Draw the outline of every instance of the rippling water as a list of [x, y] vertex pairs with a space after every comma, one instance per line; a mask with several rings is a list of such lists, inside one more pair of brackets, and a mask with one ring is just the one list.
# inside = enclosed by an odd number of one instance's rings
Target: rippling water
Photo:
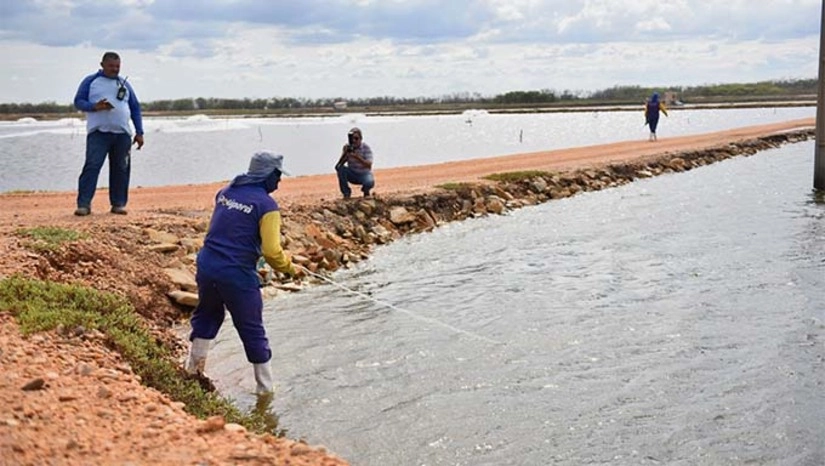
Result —
[[[327, 284], [267, 302], [265, 319], [272, 344], [277, 390], [273, 407], [288, 435], [322, 445], [359, 465], [428, 465], [661, 464], [694, 465], [755, 464], [812, 465], [825, 463], [825, 248], [825, 206], [812, 195], [813, 141], [730, 160], [681, 174], [667, 175], [496, 216], [456, 223], [379, 248], [371, 259], [333, 279], [369, 299]], [[254, 381], [233, 327], [227, 323], [219, 336], [207, 369], [224, 393], [244, 407], [252, 406]]]
[[[250, 155], [261, 148], [272, 149], [285, 154], [288, 169], [296, 176], [331, 173], [349, 128], [357, 125], [364, 130], [365, 140], [374, 150], [376, 168], [400, 167], [630, 140], [647, 138], [642, 112], [594, 112], [499, 115], [477, 110], [458, 115], [400, 117], [378, 117], [353, 114], [327, 118], [280, 118], [258, 119], [192, 117], [184, 119], [150, 118], [145, 119], [146, 144], [141, 151], [133, 151], [131, 186], [156, 186], [214, 182], [229, 179], [246, 169]], [[75, 190], [84, 159], [85, 145], [85, 123], [78, 118], [55, 121], [35, 122], [0, 122], [0, 192], [16, 190]], [[663, 138], [815, 116], [815, 107], [710, 110], [677, 110], [660, 123], [659, 135]], [[108, 167], [104, 167], [98, 186], [108, 185]]]

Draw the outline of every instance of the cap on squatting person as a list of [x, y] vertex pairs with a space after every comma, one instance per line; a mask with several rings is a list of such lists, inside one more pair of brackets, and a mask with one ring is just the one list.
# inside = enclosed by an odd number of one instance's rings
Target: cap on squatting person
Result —
[[257, 394], [271, 393], [273, 384], [270, 364], [271, 352], [262, 317], [263, 303], [259, 287], [260, 281], [257, 269], [258, 258], [262, 255], [267, 263], [275, 270], [293, 277], [300, 276], [281, 246], [281, 216], [278, 204], [270, 194], [276, 190], [283, 174], [288, 174], [283, 167], [283, 156], [266, 151], [253, 154], [247, 172], [236, 177], [216, 194], [213, 213], [203, 247], [197, 254], [197, 279], [199, 302], [191, 317], [190, 352], [184, 368], [191, 374], [203, 373], [210, 343], [216, 336], [224, 320], [225, 309], [229, 311], [244, 348], [247, 359], [253, 366]]

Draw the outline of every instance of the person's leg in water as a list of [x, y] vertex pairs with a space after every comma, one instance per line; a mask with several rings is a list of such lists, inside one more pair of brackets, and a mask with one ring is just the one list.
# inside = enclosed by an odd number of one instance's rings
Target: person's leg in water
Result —
[[200, 270], [196, 278], [198, 286], [199, 302], [190, 319], [191, 328], [190, 339], [191, 343], [189, 356], [184, 369], [191, 374], [203, 374], [211, 341], [215, 338], [224, 320], [225, 314], [224, 300], [221, 295], [217, 281]]
[[273, 380], [270, 362], [272, 353], [263, 323], [262, 313], [263, 305], [257, 277], [251, 275], [248, 280], [243, 280], [242, 284], [238, 282], [233, 283], [232, 289], [222, 290], [226, 300], [226, 306], [232, 317], [232, 320], [242, 342], [247, 359], [253, 366], [257, 394], [264, 394], [272, 392], [273, 386]]

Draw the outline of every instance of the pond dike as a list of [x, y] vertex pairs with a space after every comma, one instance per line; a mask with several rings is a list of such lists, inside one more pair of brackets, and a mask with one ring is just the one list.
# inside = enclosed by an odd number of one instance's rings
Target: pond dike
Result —
[[[297, 205], [283, 209], [283, 244], [293, 261], [315, 274], [325, 275], [341, 268], [347, 268], [369, 257], [374, 246], [387, 244], [405, 235], [430, 231], [446, 223], [493, 214], [501, 215], [511, 210], [572, 196], [578, 193], [620, 186], [638, 179], [685, 171], [734, 157], [752, 155], [758, 152], [814, 138], [815, 130], [811, 128], [774, 134], [758, 138], [742, 140], [706, 149], [668, 153], [628, 161], [559, 172], [527, 172], [499, 173], [476, 183], [460, 183], [440, 186], [425, 194], [398, 195], [342, 200], [311, 206]], [[174, 301], [186, 307], [194, 307], [198, 301], [194, 282], [194, 254], [177, 270], [167, 269], [167, 273], [180, 290], [168, 294]], [[274, 296], [281, 290], [297, 291], [301, 288], [264, 265], [259, 271], [267, 284], [263, 289], [265, 296]], [[202, 237], [193, 240], [202, 245]]]

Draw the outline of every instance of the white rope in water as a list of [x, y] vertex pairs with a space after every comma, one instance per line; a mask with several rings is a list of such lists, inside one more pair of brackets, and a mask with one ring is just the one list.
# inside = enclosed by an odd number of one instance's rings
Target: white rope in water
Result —
[[408, 310], [403, 309], [390, 303], [384, 302], [376, 299], [367, 294], [354, 290], [336, 282], [326, 277], [311, 271], [303, 266], [299, 265], [306, 273], [350, 293], [361, 297], [375, 303], [403, 313], [416, 320], [447, 329], [455, 333], [465, 335], [472, 338], [492, 344], [499, 345], [503, 344], [502, 342], [458, 328], [449, 324], [431, 318], [425, 317]]

